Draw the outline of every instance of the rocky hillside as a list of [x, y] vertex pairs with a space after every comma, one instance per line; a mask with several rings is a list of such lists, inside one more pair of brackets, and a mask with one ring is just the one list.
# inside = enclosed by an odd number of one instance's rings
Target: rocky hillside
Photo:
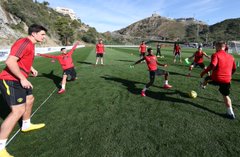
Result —
[[208, 27], [204, 22], [198, 21], [192, 18], [183, 19], [170, 19], [165, 17], [157, 16], [155, 15], [144, 19], [134, 23], [123, 29], [113, 32], [112, 35], [115, 36], [121, 37], [126, 39], [132, 37], [144, 39], [150, 39], [171, 40], [188, 40], [191, 38], [195, 38], [192, 40], [197, 40], [197, 33], [199, 34], [203, 31], [205, 27]]
[[18, 25], [21, 21], [20, 19], [15, 16], [12, 15], [12, 14], [5, 12], [5, 10], [0, 6], [0, 43], [1, 47], [6, 47], [14, 40], [24, 35], [22, 33], [11, 28], [10, 25]]
[[69, 16], [58, 13], [54, 9], [49, 7], [49, 3], [45, 1], [41, 3], [31, 0], [1, 0], [0, 3], [0, 44], [2, 47], [7, 45], [11, 45], [15, 40], [19, 38], [27, 35], [27, 30], [30, 25], [34, 23], [40, 24], [44, 26], [48, 29], [48, 37], [45, 43], [43, 43], [43, 47], [44, 46], [52, 45], [50, 46], [59, 45], [71, 45], [74, 41], [79, 40], [84, 41], [88, 43], [95, 43], [96, 39], [99, 35], [95, 28], [82, 23], [80, 19], [75, 20], [71, 20]]

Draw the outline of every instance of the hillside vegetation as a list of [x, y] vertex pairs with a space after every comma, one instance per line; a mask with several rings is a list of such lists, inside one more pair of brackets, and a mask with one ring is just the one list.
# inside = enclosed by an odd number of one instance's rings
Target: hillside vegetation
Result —
[[208, 44], [213, 42], [216, 40], [222, 40], [226, 41], [233, 40], [240, 40], [240, 19], [229, 19], [216, 24], [210, 26], [203, 22], [192, 18], [188, 18], [191, 20], [181, 20], [169, 19], [165, 17], [157, 16], [152, 16], [139, 21], [132, 24], [127, 27], [112, 33], [114, 37], [122, 38], [122, 40], [129, 41], [133, 39], [148, 39], [171, 40], [176, 41], [195, 42], [199, 42]]
[[11, 23], [10, 27], [14, 29], [19, 31], [25, 32], [24, 27], [26, 25], [28, 26], [34, 23], [40, 24], [44, 26], [49, 30], [48, 34], [50, 38], [54, 38], [60, 44], [66, 45], [70, 44], [76, 40], [82, 39], [84, 41], [88, 43], [95, 43], [96, 38], [99, 34], [94, 27], [91, 27], [83, 23], [82, 23], [80, 19], [76, 20], [71, 20], [69, 16], [63, 15], [57, 12], [53, 9], [49, 7], [49, 3], [47, 2], [40, 3], [36, 1], [34, 2], [31, 0], [10, 0], [6, 1], [2, 1], [1, 4], [5, 11], [15, 16], [21, 20], [17, 25]]

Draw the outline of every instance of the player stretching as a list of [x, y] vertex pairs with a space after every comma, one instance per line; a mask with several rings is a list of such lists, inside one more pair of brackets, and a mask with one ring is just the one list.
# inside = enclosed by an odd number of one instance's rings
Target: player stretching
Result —
[[157, 61], [157, 57], [153, 54], [153, 52], [152, 48], [148, 48], [147, 53], [148, 51], [148, 55], [147, 55], [143, 58], [135, 62], [132, 66], [133, 66], [139, 63], [144, 60], [145, 60], [149, 70], [150, 80], [145, 86], [142, 91], [141, 94], [142, 97], [146, 96], [145, 93], [146, 90], [153, 84], [155, 79], [155, 75], [164, 75], [165, 77], [165, 82], [163, 88], [167, 89], [172, 87], [172, 86], [168, 84], [168, 79], [169, 73], [167, 71], [160, 69], [158, 69], [157, 65], [158, 65], [162, 66], [167, 67], [167, 64], [161, 64]]
[[61, 53], [63, 54], [58, 55], [54, 56], [56, 55], [43, 54], [39, 54], [39, 53], [36, 55], [41, 56], [47, 58], [51, 58], [56, 59], [58, 60], [63, 70], [63, 76], [61, 84], [61, 88], [58, 92], [58, 94], [61, 94], [65, 92], [65, 89], [68, 76], [70, 76], [71, 80], [70, 78], [68, 81], [72, 80], [73, 82], [76, 78], [77, 80], [76, 73], [73, 62], [72, 55], [75, 50], [77, 46], [78, 44], [79, 46], [79, 41], [77, 41], [69, 52], [67, 52], [65, 48], [61, 48]]
[[181, 49], [180, 45], [175, 43], [174, 46], [173, 52], [174, 56], [174, 63], [176, 63], [176, 59], [179, 58], [179, 62], [182, 63], [181, 56]]
[[202, 52], [202, 48], [200, 45], [198, 48], [198, 52], [197, 50], [191, 57], [187, 58], [190, 59], [194, 58], [194, 60], [190, 66], [189, 67], [189, 72], [187, 76], [189, 77], [191, 76], [191, 72], [193, 68], [198, 66], [203, 69], [207, 69], [206, 68], [203, 62], [203, 56], [208, 57], [206, 58], [211, 59], [203, 50]]
[[13, 157], [5, 150], [6, 143], [9, 136], [19, 119], [22, 118], [22, 122], [21, 131], [26, 132], [33, 130], [39, 129], [45, 126], [45, 123], [39, 124], [32, 124], [30, 119], [33, 105], [34, 101], [34, 97], [32, 93], [33, 85], [27, 79], [29, 74], [32, 73], [33, 76], [37, 76], [38, 73], [32, 66], [34, 58], [35, 48], [35, 43], [43, 41], [46, 35], [47, 29], [42, 26], [34, 24], [29, 27], [28, 32], [28, 36], [20, 39], [15, 42], [11, 48], [10, 54], [5, 62], [6, 66], [4, 70], [0, 73], [0, 89], [3, 97], [5, 101], [11, 109], [11, 111], [7, 117], [3, 121], [1, 125], [0, 132], [0, 157]]
[[103, 60], [103, 56], [105, 52], [104, 44], [103, 43], [102, 39], [99, 39], [99, 43], [97, 44], [96, 45], [96, 61], [95, 65], [97, 65], [100, 58], [101, 64], [102, 65], [104, 65]]
[[212, 56], [210, 65], [205, 70], [201, 72], [200, 76], [203, 77], [207, 72], [212, 71], [212, 72], [211, 76], [207, 76], [204, 80], [202, 84], [203, 89], [207, 84], [207, 83], [219, 86], [219, 91], [222, 95], [226, 106], [227, 108], [227, 112], [226, 116], [231, 119], [235, 119], [235, 116], [233, 111], [232, 104], [230, 97], [229, 98], [231, 84], [230, 84], [232, 76], [232, 75], [236, 70], [236, 65], [233, 56], [232, 56], [224, 51], [225, 49], [225, 43], [223, 42], [217, 42], [216, 45], [216, 51]]

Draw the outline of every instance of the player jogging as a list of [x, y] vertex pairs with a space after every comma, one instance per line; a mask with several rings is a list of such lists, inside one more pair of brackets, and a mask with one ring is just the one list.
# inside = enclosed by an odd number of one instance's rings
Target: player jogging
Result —
[[103, 60], [103, 56], [105, 52], [104, 44], [103, 43], [102, 39], [99, 39], [98, 45], [97, 43], [96, 46], [96, 61], [95, 65], [97, 65], [100, 58], [101, 65], [104, 65]]
[[201, 84], [204, 89], [207, 84], [207, 83], [219, 86], [219, 92], [222, 94], [224, 102], [227, 108], [227, 112], [226, 114], [227, 118], [234, 119], [235, 119], [235, 116], [233, 111], [232, 104], [231, 100], [229, 96], [230, 92], [232, 74], [236, 71], [236, 65], [233, 56], [232, 56], [224, 51], [225, 49], [225, 43], [223, 42], [217, 42], [216, 45], [216, 51], [212, 56], [210, 65], [205, 70], [201, 72], [200, 76], [203, 77], [207, 72], [212, 71], [212, 72], [211, 76], [207, 76]]
[[174, 63], [176, 63], [176, 59], [179, 58], [179, 62], [182, 63], [181, 56], [181, 49], [180, 45], [175, 43], [174, 46], [173, 52], [174, 56]]
[[69, 52], [67, 52], [65, 48], [61, 48], [61, 54], [59, 55], [40, 54], [39, 53], [36, 55], [41, 56], [47, 58], [52, 58], [58, 60], [63, 70], [63, 76], [61, 84], [61, 88], [58, 92], [58, 94], [61, 94], [65, 92], [65, 90], [67, 79], [69, 75], [71, 79], [68, 79], [70, 82], [70, 80], [74, 81], [77, 77], [76, 78], [76, 73], [73, 62], [72, 55], [75, 50], [79, 44], [79, 41], [77, 41]]
[[157, 65], [167, 67], [167, 64], [161, 64], [157, 61], [157, 57], [153, 54], [153, 52], [152, 48], [148, 48], [147, 53], [148, 51], [148, 55], [147, 55], [143, 58], [135, 62], [132, 66], [133, 66], [140, 63], [141, 61], [145, 60], [149, 70], [150, 81], [146, 84], [141, 93], [141, 96], [146, 96], [145, 92], [154, 82], [156, 74], [157, 75], [164, 75], [165, 77], [165, 82], [163, 88], [167, 89], [172, 87], [172, 86], [168, 84], [168, 79], [169, 73], [167, 71], [160, 69], [158, 69]]
[[140, 59], [143, 59], [145, 56], [147, 46], [146, 46], [144, 41], [143, 40], [139, 46]]
[[206, 68], [203, 62], [204, 60], [204, 58], [203, 60], [204, 56], [208, 58], [208, 59], [212, 59], [203, 51], [202, 52], [202, 48], [203, 47], [199, 46], [197, 51], [190, 57], [187, 59], [190, 59], [194, 58], [194, 61], [192, 63], [189, 67], [189, 72], [187, 76], [189, 77], [191, 76], [191, 72], [193, 68], [198, 66], [203, 69], [207, 69]]
[[38, 72], [32, 66], [34, 58], [35, 48], [35, 43], [43, 41], [46, 35], [47, 29], [40, 25], [32, 24], [28, 29], [28, 36], [20, 39], [15, 42], [11, 48], [10, 53], [6, 61], [5, 60], [6, 65], [5, 69], [0, 73], [0, 89], [3, 97], [5, 101], [11, 109], [11, 111], [7, 117], [3, 121], [1, 125], [0, 132], [0, 157], [13, 157], [6, 151], [5, 147], [9, 136], [19, 119], [22, 118], [22, 122], [21, 131], [26, 132], [42, 128], [46, 125], [44, 123], [38, 124], [31, 124], [31, 117], [32, 109], [34, 101], [34, 97], [32, 92], [33, 86], [28, 80], [28, 76], [30, 73], [34, 76], [38, 76]]

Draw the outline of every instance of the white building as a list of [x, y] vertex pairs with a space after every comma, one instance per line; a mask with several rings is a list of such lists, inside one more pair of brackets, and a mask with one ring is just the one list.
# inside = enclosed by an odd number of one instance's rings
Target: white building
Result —
[[60, 7], [56, 7], [56, 9], [55, 10], [60, 13], [65, 15], [69, 15], [72, 20], [76, 20], [77, 18], [76, 14], [72, 9]]

